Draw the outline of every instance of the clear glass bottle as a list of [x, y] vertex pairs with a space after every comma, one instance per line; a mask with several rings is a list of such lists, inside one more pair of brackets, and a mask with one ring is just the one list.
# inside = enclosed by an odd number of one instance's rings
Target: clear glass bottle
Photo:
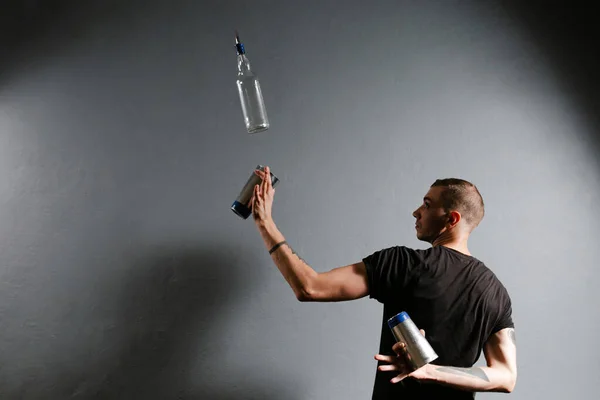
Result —
[[238, 68], [237, 80], [236, 80], [244, 119], [247, 130], [250, 134], [264, 131], [269, 128], [269, 123], [262, 93], [259, 81], [256, 75], [252, 72], [248, 58], [246, 56], [244, 46], [240, 41], [236, 31], [237, 68]]

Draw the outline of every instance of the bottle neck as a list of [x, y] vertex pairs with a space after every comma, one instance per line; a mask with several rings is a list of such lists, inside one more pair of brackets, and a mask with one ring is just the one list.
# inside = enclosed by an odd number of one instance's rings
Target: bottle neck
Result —
[[238, 54], [237, 58], [237, 62], [238, 74], [246, 74], [251, 73], [251, 69], [249, 60], [248, 59], [245, 54]]

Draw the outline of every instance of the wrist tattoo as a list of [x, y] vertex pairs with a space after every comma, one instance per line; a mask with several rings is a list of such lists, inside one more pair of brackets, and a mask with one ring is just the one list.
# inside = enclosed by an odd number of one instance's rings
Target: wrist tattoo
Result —
[[305, 263], [306, 263], [306, 261], [296, 253], [294, 249], [284, 240], [276, 244], [269, 250], [269, 252], [270, 256], [272, 254], [282, 246], [285, 245], [287, 245], [290, 249], [293, 255], [297, 256], [299, 259]]
[[467, 368], [449, 367], [437, 367], [436, 370], [457, 375], [468, 376], [479, 378], [488, 382], [490, 382], [488, 377], [482, 368], [478, 367]]
[[269, 250], [269, 254], [272, 254], [274, 252], [283, 245], [288, 243], [286, 241], [282, 241], [276, 244]]

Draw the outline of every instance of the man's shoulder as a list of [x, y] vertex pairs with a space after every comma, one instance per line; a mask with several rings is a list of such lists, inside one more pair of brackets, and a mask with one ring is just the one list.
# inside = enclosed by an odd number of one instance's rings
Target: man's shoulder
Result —
[[424, 248], [420, 248], [403, 245], [398, 244], [382, 248], [372, 254], [383, 255], [390, 257], [396, 255], [406, 259], [425, 264], [438, 261], [445, 257], [444, 250], [440, 248], [440, 246]]
[[476, 258], [477, 262], [476, 267], [479, 272], [479, 277], [478, 279], [481, 283], [486, 288], [485, 292], [487, 296], [495, 298], [507, 298], [510, 302], [510, 297], [507, 288], [492, 268], [490, 268], [487, 264], [480, 260]]
[[371, 253], [363, 258], [363, 261], [368, 268], [372, 265], [378, 265], [383, 267], [400, 266], [398, 265], [408, 266], [412, 266], [423, 263], [423, 261], [426, 257], [426, 250], [412, 248], [404, 245], [392, 245], [390, 246], [381, 248]]
[[398, 245], [391, 245], [377, 249], [378, 250], [374, 250], [368, 255], [378, 254], [401, 253], [413, 253], [415, 254], [421, 250], [402, 245], [396, 244]]

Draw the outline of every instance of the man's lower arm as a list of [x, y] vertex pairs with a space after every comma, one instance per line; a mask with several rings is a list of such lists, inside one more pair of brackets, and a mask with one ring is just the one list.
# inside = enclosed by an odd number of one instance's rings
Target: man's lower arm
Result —
[[477, 367], [465, 368], [444, 366], [440, 366], [431, 364], [429, 369], [430, 381], [436, 383], [454, 387], [467, 391], [480, 392], [490, 391], [491, 392], [511, 392], [514, 387], [514, 380], [511, 372], [505, 369], [486, 367]]
[[257, 225], [266, 247], [269, 250], [274, 250], [271, 254], [272, 259], [296, 295], [299, 300], [308, 300], [310, 296], [310, 289], [311, 281], [317, 274], [300, 256], [296, 254], [289, 244], [277, 245], [286, 241], [283, 235], [277, 228], [273, 220], [263, 222], [259, 222]]

